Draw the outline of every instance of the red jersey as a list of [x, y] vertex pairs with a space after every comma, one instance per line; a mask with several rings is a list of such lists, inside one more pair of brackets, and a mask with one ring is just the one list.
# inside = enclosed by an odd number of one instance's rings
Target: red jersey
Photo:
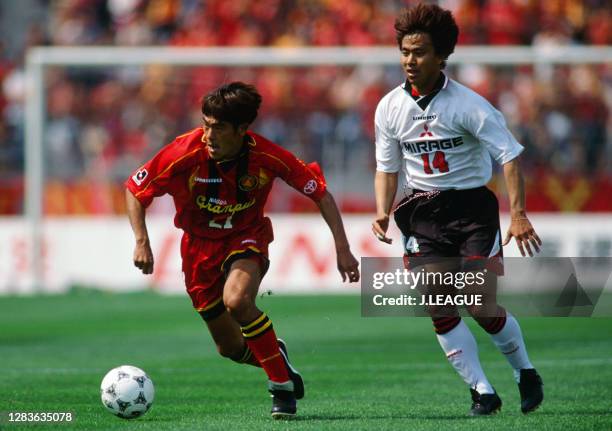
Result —
[[154, 198], [168, 193], [173, 197], [176, 210], [174, 225], [192, 235], [213, 239], [221, 238], [257, 225], [264, 221], [263, 209], [275, 178], [279, 177], [292, 187], [317, 202], [324, 196], [326, 188], [325, 180], [315, 167], [308, 166], [288, 151], [255, 133], [247, 132], [244, 145], [236, 158], [224, 161], [216, 161], [210, 158], [206, 145], [202, 142], [203, 130], [198, 128], [178, 137], [133, 174], [124, 184], [144, 207], [148, 207]]

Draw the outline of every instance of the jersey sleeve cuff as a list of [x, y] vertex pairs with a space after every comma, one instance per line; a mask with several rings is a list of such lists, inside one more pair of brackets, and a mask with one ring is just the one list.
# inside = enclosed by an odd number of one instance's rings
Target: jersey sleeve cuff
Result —
[[316, 193], [313, 194], [309, 196], [307, 195], [309, 197], [316, 203], [320, 202], [325, 195], [327, 191], [327, 186], [325, 182], [321, 183], [319, 183], [319, 186], [316, 192]]
[[126, 188], [140, 203], [144, 208], [147, 208], [151, 203], [153, 199], [151, 196], [146, 195], [143, 193], [139, 193], [140, 191], [136, 189], [131, 180], [132, 179], [129, 179], [124, 183]]
[[394, 169], [396, 168], [389, 167], [385, 167], [377, 166], [376, 169], [377, 172], [388, 173], [398, 173], [400, 170], [400, 168]]
[[524, 147], [521, 146], [520, 148], [514, 151], [500, 155], [496, 160], [500, 165], [503, 165], [513, 160], [519, 156], [524, 150]]

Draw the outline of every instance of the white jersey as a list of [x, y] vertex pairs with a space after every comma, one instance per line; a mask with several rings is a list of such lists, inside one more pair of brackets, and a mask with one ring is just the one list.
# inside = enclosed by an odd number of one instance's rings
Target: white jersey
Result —
[[501, 113], [485, 99], [470, 89], [446, 77], [443, 86], [423, 110], [410, 94], [410, 87], [406, 88], [404, 84], [396, 88], [383, 97], [377, 107], [375, 117], [377, 171], [393, 173], [400, 171], [400, 190], [408, 195], [410, 189], [426, 190], [467, 189], [483, 186], [490, 180], [492, 173], [491, 157], [501, 164], [507, 163], [519, 155], [523, 149], [510, 132]]

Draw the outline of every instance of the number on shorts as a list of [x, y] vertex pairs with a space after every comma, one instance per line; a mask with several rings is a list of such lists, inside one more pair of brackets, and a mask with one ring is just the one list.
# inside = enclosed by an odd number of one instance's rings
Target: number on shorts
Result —
[[405, 245], [405, 249], [409, 252], [412, 253], [418, 253], [419, 251], [419, 245], [415, 237], [414, 236], [410, 236], [407, 240]]

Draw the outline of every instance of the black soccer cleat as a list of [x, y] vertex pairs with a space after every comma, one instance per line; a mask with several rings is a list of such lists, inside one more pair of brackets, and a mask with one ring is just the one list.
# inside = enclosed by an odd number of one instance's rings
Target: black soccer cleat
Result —
[[501, 410], [502, 402], [496, 392], [492, 394], [479, 394], [475, 389], [470, 389], [471, 396], [473, 401], [470, 412], [470, 416], [483, 416], [492, 415], [497, 413]]
[[520, 372], [519, 390], [521, 399], [521, 411], [525, 414], [535, 411], [541, 404], [544, 398], [543, 391], [543, 383], [541, 378], [535, 369], [521, 369]]
[[294, 394], [296, 399], [303, 399], [305, 390], [303, 379], [297, 370], [293, 368], [293, 367], [289, 361], [287, 350], [285, 342], [281, 339], [277, 339], [279, 346], [281, 355], [286, 365], [290, 380], [294, 383]]
[[297, 414], [297, 405], [296, 398], [293, 391], [281, 390], [270, 390], [272, 397], [272, 405], [271, 414], [273, 419], [284, 420], [292, 419]]

